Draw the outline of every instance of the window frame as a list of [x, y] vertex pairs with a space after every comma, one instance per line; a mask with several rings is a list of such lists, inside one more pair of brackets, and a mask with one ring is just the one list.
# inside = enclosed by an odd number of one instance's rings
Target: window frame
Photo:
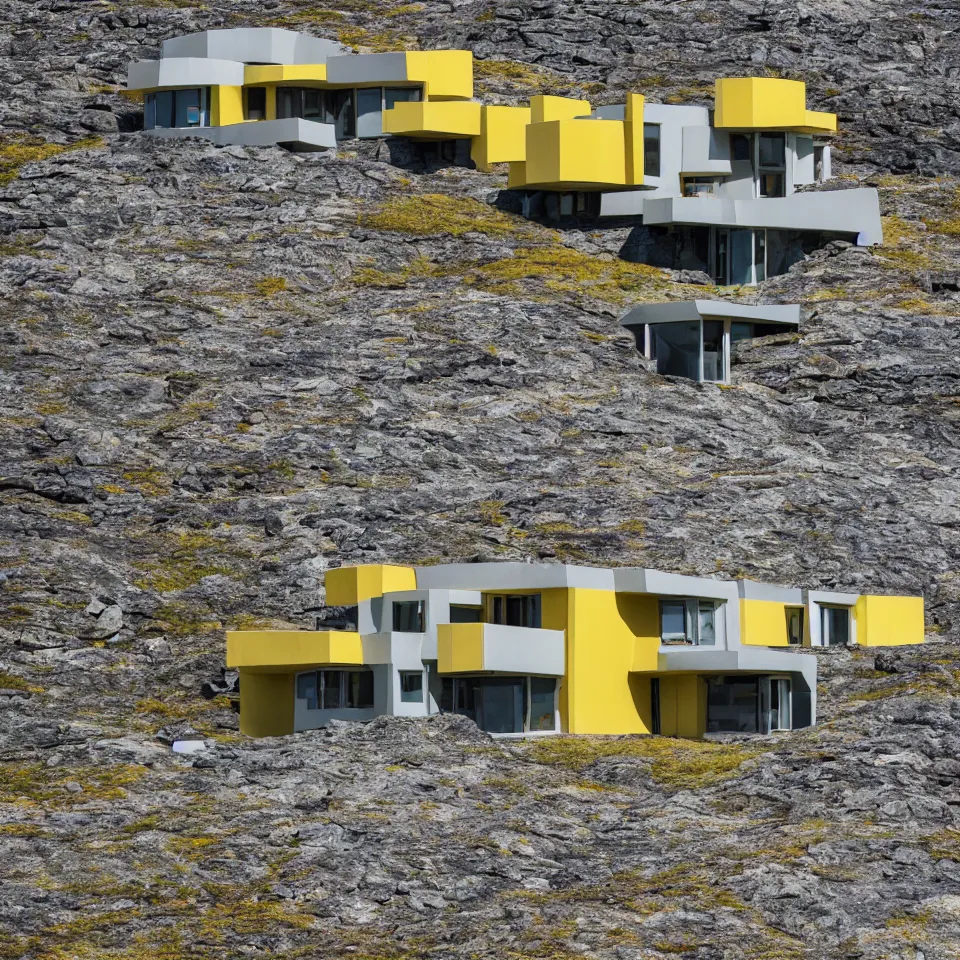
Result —
[[[557, 733], [561, 732], [558, 714], [558, 701], [560, 686], [558, 678], [532, 674], [517, 678], [523, 681], [523, 703], [520, 733]], [[439, 707], [441, 713], [450, 713], [468, 716], [476, 722], [480, 700], [476, 697], [475, 682], [496, 678], [474, 677], [453, 677], [442, 677]], [[532, 725], [533, 709], [533, 680], [539, 680], [553, 684], [553, 692], [550, 727], [539, 727], [535, 730]]]
[[[369, 710], [375, 707], [375, 681], [373, 671], [368, 669], [321, 668], [313, 671], [306, 671], [296, 674], [295, 687], [295, 700], [306, 701], [308, 710], [315, 711], [355, 710]], [[336, 688], [337, 706], [326, 705], [327, 674], [338, 674]], [[312, 676], [315, 694], [316, 706], [309, 707], [310, 698], [300, 696], [301, 689], [305, 686], [303, 682]], [[349, 703], [353, 696], [351, 679], [354, 675], [370, 677], [369, 690], [365, 691], [363, 681], [359, 681], [357, 687], [357, 703]], [[368, 694], [370, 700], [366, 703], [364, 694]]]
[[[426, 628], [426, 607], [424, 599], [416, 600], [398, 600], [392, 601], [392, 611], [391, 618], [392, 632], [405, 633], [424, 633]], [[412, 630], [403, 629], [401, 624], [403, 611], [414, 604], [418, 607], [414, 619], [419, 629]]]
[[[153, 91], [144, 96], [144, 129], [193, 129], [209, 126], [210, 90], [209, 86], [197, 86]], [[198, 120], [197, 124], [186, 124], [182, 127], [177, 127], [178, 96], [197, 93], [198, 106], [187, 105], [184, 109], [197, 109]], [[162, 123], [158, 124], [158, 98], [169, 98], [168, 109]], [[151, 116], [153, 123], [149, 123]]]
[[[725, 639], [723, 621], [723, 611], [724, 601], [710, 598], [684, 597], [666, 597], [660, 596], [659, 604], [660, 644], [670, 646], [701, 646], [719, 648]], [[683, 606], [685, 632], [682, 640], [677, 633], [671, 633], [668, 638], [664, 630], [663, 615], [665, 606]], [[714, 638], [712, 643], [703, 642], [700, 637], [700, 617], [701, 607], [712, 606], [714, 630]]]
[[[837, 646], [845, 646], [850, 643], [854, 635], [852, 619], [853, 615], [853, 607], [849, 605], [826, 603], [819, 603], [820, 619], [820, 646], [824, 647]], [[834, 643], [831, 637], [832, 631], [828, 626], [828, 615], [838, 611], [845, 611], [847, 616], [847, 639], [842, 643]]]
[[[758, 198], [782, 198], [787, 196], [787, 137], [785, 133], [775, 132], [762, 132], [757, 134], [755, 151], [756, 155], [756, 194]], [[762, 145], [765, 138], [779, 138], [783, 146], [782, 161], [778, 163], [762, 162]], [[781, 192], [764, 192], [764, 177], [779, 177]]]
[[[489, 623], [496, 625], [511, 626], [525, 629], [527, 628], [540, 629], [542, 622], [542, 595], [538, 593], [511, 593], [507, 594], [488, 594], [485, 606]], [[510, 601], [526, 600], [522, 619], [527, 619], [527, 623], [509, 623]]]
[[662, 124], [643, 122], [643, 142], [644, 178], [651, 177], [659, 178], [662, 174]]
[[[252, 122], [258, 122], [267, 119], [267, 88], [264, 86], [252, 86], [244, 88], [244, 115], [246, 120]], [[255, 117], [250, 115], [254, 108], [250, 102], [251, 94], [256, 94], [258, 99], [262, 96], [262, 116]], [[257, 108], [259, 113], [261, 108]]]
[[[706, 176], [685, 176], [681, 177], [681, 196], [687, 198], [715, 198], [718, 193], [718, 189], [720, 182], [718, 178]], [[709, 191], [688, 192], [688, 186], [709, 186]]]
[[[805, 625], [805, 608], [801, 605], [787, 605], [785, 609], [786, 627], [788, 646], [802, 646], [804, 641]], [[794, 615], [798, 616], [799, 622], [799, 639], [795, 641], [791, 639], [792, 635], [791, 628], [791, 620]]]
[[[399, 670], [400, 703], [416, 703], [423, 704], [425, 687], [424, 680], [424, 674], [422, 670]], [[407, 682], [416, 679], [416, 689], [407, 689]]]
[[[792, 684], [790, 678], [772, 676], [766, 679], [769, 689], [769, 693], [764, 722], [767, 733], [782, 732], [792, 730], [792, 715], [793, 711], [792, 698]], [[777, 694], [777, 726], [774, 726], [772, 721], [774, 712], [774, 689]], [[783, 725], [783, 717], [786, 712], [786, 726]], [[784, 702], [787, 706], [784, 712]]]

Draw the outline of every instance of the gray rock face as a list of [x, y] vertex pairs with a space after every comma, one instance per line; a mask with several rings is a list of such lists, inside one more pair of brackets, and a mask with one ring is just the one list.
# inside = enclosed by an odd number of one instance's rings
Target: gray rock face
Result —
[[[731, 3], [354, 5], [339, 15], [294, 2], [5, 3], [0, 49], [0, 449], [0, 858], [0, 955], [311, 955], [576, 958], [955, 957], [960, 911], [958, 675], [957, 376], [960, 259], [957, 34], [948, 4]], [[406, 143], [355, 143], [333, 156], [150, 141], [135, 135], [139, 106], [116, 92], [128, 59], [155, 55], [162, 38], [208, 27], [259, 23], [351, 32], [375, 47], [415, 35], [422, 47], [473, 47], [484, 98], [510, 103], [544, 89], [615, 103], [629, 87], [657, 100], [709, 102], [714, 77], [765, 71], [806, 78], [811, 106], [840, 113], [836, 173], [880, 188], [888, 245], [875, 251], [832, 244], [747, 296], [808, 306], [800, 333], [738, 344], [732, 389], [656, 377], [617, 324], [619, 312], [640, 299], [717, 295], [700, 278], [619, 261], [645, 239], [631, 228], [553, 232], [494, 209], [504, 176], [440, 166]], [[379, 722], [260, 743], [238, 736], [233, 676], [223, 674], [223, 627], [349, 620], [350, 612], [324, 608], [320, 579], [329, 566], [357, 562], [530, 558], [648, 566], [851, 590], [924, 592], [932, 644], [920, 651], [830, 651], [821, 655], [822, 728], [765, 740], [702, 746], [630, 739], [497, 744], [459, 718]], [[197, 754], [172, 754], [180, 740], [205, 742]]]

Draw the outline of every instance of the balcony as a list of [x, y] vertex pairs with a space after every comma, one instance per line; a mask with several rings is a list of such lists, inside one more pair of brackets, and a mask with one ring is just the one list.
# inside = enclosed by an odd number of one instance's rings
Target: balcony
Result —
[[882, 231], [877, 191], [871, 187], [796, 193], [786, 197], [742, 199], [691, 197], [663, 197], [644, 201], [642, 211], [645, 224], [691, 224], [760, 229], [791, 229], [835, 232], [856, 236], [858, 245], [882, 244]]
[[364, 664], [363, 645], [359, 633], [347, 631], [264, 630], [260, 631], [227, 631], [227, 667], [257, 673], [291, 673], [296, 671], [329, 666], [358, 666]]
[[511, 189], [572, 190], [617, 190], [634, 184], [634, 178], [628, 164], [626, 137], [627, 123], [612, 120], [568, 119], [529, 124], [526, 129], [525, 163], [512, 163], [508, 185]]
[[408, 101], [397, 103], [391, 108], [383, 112], [383, 131], [390, 134], [425, 139], [468, 138], [481, 136], [481, 104], [470, 101], [438, 101], [418, 102]]
[[335, 126], [299, 118], [284, 118], [275, 120], [248, 121], [220, 126], [165, 128], [154, 128], [144, 132], [151, 136], [174, 139], [203, 138], [220, 145], [265, 146], [281, 145], [293, 150], [303, 152], [314, 152], [327, 149], [336, 149]]
[[718, 78], [715, 85], [715, 128], [720, 129], [755, 130], [777, 130], [819, 134], [836, 133], [838, 119], [834, 114], [807, 110], [805, 105], [806, 95], [805, 84], [801, 81], [768, 78]]
[[563, 676], [565, 672], [565, 640], [563, 631], [501, 625], [486, 623], [457, 623], [438, 625], [438, 672], [442, 674], [469, 674], [485, 672]]

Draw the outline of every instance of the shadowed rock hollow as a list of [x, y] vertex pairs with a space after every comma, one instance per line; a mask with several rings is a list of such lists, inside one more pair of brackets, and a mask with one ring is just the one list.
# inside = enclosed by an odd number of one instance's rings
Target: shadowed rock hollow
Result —
[[[0, 56], [0, 610], [0, 956], [45, 958], [226, 956], [491, 957], [954, 957], [960, 929], [958, 802], [958, 375], [960, 296], [960, 85], [953, 4], [556, 3], [380, 4], [4, 2]], [[629, 87], [659, 101], [708, 102], [716, 75], [766, 71], [807, 79], [811, 107], [839, 113], [838, 181], [879, 187], [887, 245], [871, 251], [836, 244], [746, 296], [807, 306], [800, 334], [740, 345], [731, 388], [660, 378], [648, 370], [616, 320], [630, 302], [709, 294], [665, 272], [617, 259], [630, 231], [550, 231], [492, 207], [505, 178], [462, 169], [400, 169], [381, 145], [353, 144], [334, 156], [147, 141], [135, 134], [139, 105], [118, 93], [127, 60], [154, 55], [164, 37], [208, 27], [271, 22], [378, 49], [408, 42], [474, 49], [483, 97], [509, 102], [546, 90], [615, 103]], [[323, 570], [339, 563], [523, 558], [628, 564], [855, 590], [924, 592], [931, 645], [879, 666], [862, 650], [821, 655], [823, 727], [769, 739], [702, 745], [630, 739], [497, 745], [461, 720], [387, 721], [258, 744], [238, 737], [229, 701], [198, 696], [222, 665], [223, 626], [314, 622]], [[189, 727], [210, 740], [206, 753], [176, 760], [166, 744]]]

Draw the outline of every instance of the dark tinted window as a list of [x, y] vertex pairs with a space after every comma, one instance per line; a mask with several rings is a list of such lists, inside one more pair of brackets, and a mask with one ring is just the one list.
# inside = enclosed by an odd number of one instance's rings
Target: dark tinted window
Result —
[[644, 123], [644, 176], [660, 177], [660, 125]]

